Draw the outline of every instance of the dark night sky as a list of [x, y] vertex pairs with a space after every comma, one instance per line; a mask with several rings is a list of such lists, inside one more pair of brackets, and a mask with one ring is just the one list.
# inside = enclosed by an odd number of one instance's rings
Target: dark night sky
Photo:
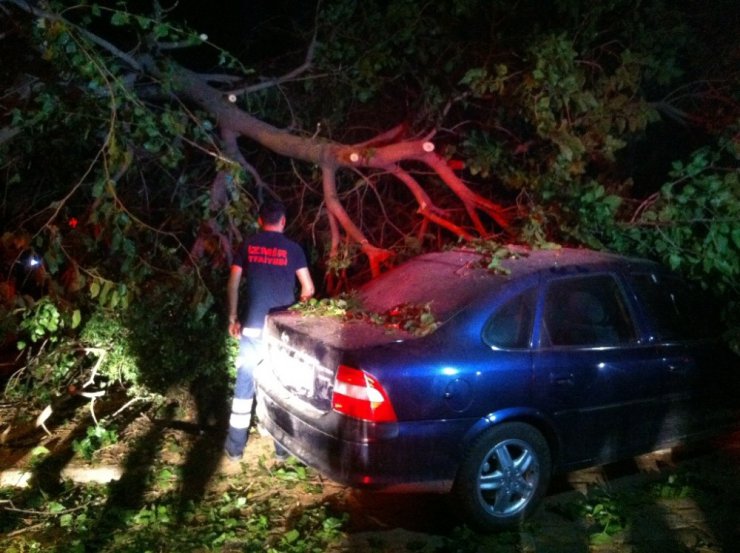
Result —
[[218, 0], [205, 2], [201, 0], [180, 0], [175, 13], [197, 30], [208, 34], [210, 40], [216, 44], [223, 47], [246, 62], [277, 58], [288, 52], [293, 52], [305, 48], [308, 39], [299, 35], [298, 30], [310, 31], [314, 18], [315, 0]]

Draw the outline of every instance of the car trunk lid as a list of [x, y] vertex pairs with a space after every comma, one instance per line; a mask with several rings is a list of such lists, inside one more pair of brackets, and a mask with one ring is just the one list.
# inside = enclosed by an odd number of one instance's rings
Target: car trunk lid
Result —
[[362, 320], [346, 321], [338, 317], [320, 316], [305, 317], [296, 312], [283, 312], [269, 316], [265, 332], [265, 358], [263, 371], [268, 371], [270, 377], [289, 393], [323, 412], [330, 411], [335, 374], [339, 364], [346, 361], [351, 352], [414, 338], [414, 336], [399, 329], [391, 329]]

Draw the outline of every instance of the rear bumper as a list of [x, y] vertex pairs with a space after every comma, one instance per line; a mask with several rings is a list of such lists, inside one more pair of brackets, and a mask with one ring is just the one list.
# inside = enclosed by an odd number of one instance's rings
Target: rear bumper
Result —
[[288, 406], [291, 398], [281, 398], [260, 384], [257, 401], [257, 413], [260, 423], [273, 438], [300, 460], [335, 481], [349, 486], [394, 491], [449, 492], [452, 486], [458, 463], [458, 444], [463, 433], [457, 425], [447, 421], [439, 421], [376, 425], [353, 420], [333, 412], [306, 414]]

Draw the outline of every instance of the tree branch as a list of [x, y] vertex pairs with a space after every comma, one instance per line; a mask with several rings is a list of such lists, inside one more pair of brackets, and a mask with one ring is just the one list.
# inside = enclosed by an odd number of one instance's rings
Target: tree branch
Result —
[[441, 216], [440, 210], [434, 206], [429, 196], [412, 176], [406, 171], [399, 167], [395, 167], [389, 171], [406, 185], [415, 197], [419, 206], [417, 212], [426, 219], [450, 231], [457, 236], [471, 241], [474, 237], [462, 228]]
[[[386, 171], [405, 161], [418, 161], [428, 165], [460, 199], [479, 235], [489, 234], [478, 214], [479, 210], [489, 216], [503, 229], [508, 231], [510, 227], [506, 211], [497, 204], [484, 198], [467, 187], [449, 167], [444, 159], [434, 152], [434, 144], [427, 139], [394, 142], [374, 147], [398, 136], [400, 126], [360, 144], [350, 145], [297, 136], [255, 118], [228, 101], [221, 92], [199, 79], [197, 75], [182, 67], [176, 66], [171, 68], [170, 75], [176, 82], [176, 89], [215, 115], [222, 126], [254, 140], [276, 153], [322, 166], [323, 193], [327, 208], [347, 234], [350, 239], [360, 244], [363, 251], [370, 259], [373, 270], [379, 269], [378, 259], [387, 258], [386, 251], [370, 245], [368, 240], [342, 207], [336, 189], [336, 172], [339, 167], [358, 168], [372, 168]], [[469, 233], [430, 210], [422, 210], [422, 215], [463, 237], [470, 237]], [[423, 195], [418, 195], [421, 188], [404, 176], [400, 179], [415, 193], [420, 206], [432, 205]]]
[[389, 251], [375, 246], [369, 243], [363, 232], [358, 228], [346, 212], [338, 198], [336, 184], [336, 167], [332, 166], [323, 166], [322, 171], [323, 193], [327, 208], [331, 215], [335, 220], [345, 231], [350, 239], [360, 244], [362, 251], [368, 258], [370, 264], [372, 277], [380, 275], [380, 264], [393, 254]]
[[43, 10], [36, 7], [36, 3], [22, 0], [1, 0], [14, 5], [27, 13], [46, 20], [61, 22], [73, 28], [88, 40], [102, 48], [117, 58], [126, 63], [136, 70], [141, 72], [142, 68], [134, 57], [124, 52], [108, 41], [96, 35], [60, 16]]
[[301, 65], [295, 68], [282, 76], [266, 80], [260, 83], [226, 91], [226, 94], [251, 94], [265, 89], [274, 87], [286, 82], [293, 80], [307, 71], [312, 67], [317, 41], [316, 33], [315, 32], [308, 47], [304, 61]]

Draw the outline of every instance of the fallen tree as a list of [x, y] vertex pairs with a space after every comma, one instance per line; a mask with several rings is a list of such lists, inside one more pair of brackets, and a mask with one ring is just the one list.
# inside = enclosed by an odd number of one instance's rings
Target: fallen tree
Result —
[[[161, 22], [139, 18], [141, 31], [152, 31], [138, 38], [139, 47], [132, 53], [97, 34], [93, 33], [74, 21], [41, 5], [20, 0], [3, 0], [3, 4], [10, 5], [37, 18], [62, 49], [76, 43], [75, 50], [84, 51], [87, 59], [70, 61], [81, 73], [87, 71], [90, 79], [102, 83], [99, 91], [109, 99], [111, 127], [98, 153], [103, 163], [108, 182], [117, 182], [131, 167], [134, 151], [121, 156], [118, 151], [121, 141], [116, 135], [115, 120], [119, 117], [116, 99], [127, 94], [137, 94], [148, 101], [172, 101], [187, 110], [187, 106], [195, 106], [203, 111], [198, 115], [193, 114], [195, 125], [203, 125], [201, 118], [207, 117], [216, 123], [209, 137], [211, 144], [198, 146], [222, 164], [211, 184], [212, 212], [223, 209], [228, 199], [225, 185], [233, 179], [235, 166], [252, 176], [258, 188], [267, 186], [256, 168], [245, 158], [238, 141], [247, 138], [276, 154], [315, 165], [320, 168], [323, 200], [331, 234], [330, 257], [336, 256], [341, 242], [356, 243], [369, 260], [372, 274], [377, 275], [381, 269], [380, 264], [393, 253], [374, 243], [345, 210], [337, 189], [337, 172], [344, 170], [355, 172], [363, 179], [370, 180], [378, 173], [389, 176], [408, 189], [416, 202], [416, 211], [423, 219], [447, 230], [454, 236], [465, 239], [509, 230], [510, 219], [504, 207], [474, 191], [451, 169], [444, 157], [437, 152], [434, 141], [435, 129], [424, 131], [424, 136], [408, 136], [404, 124], [359, 143], [347, 144], [279, 128], [256, 117], [238, 105], [240, 97], [296, 79], [312, 68], [313, 43], [308, 47], [305, 62], [284, 76], [267, 80], [258, 85], [236, 87], [247, 75], [200, 73], [187, 68], [167, 54], [177, 48], [191, 47], [202, 40], [188, 35], [174, 42], [170, 33], [162, 31], [162, 41], [157, 34]], [[472, 225], [472, 230], [448, 216], [449, 208], [438, 207], [408, 165], [415, 164], [428, 170], [455, 195]], [[110, 18], [128, 22], [131, 14], [113, 9]], [[237, 239], [238, 229], [232, 229], [233, 233], [217, 237], [225, 245]], [[206, 227], [219, 235], [219, 225], [207, 220]], [[203, 251], [203, 245], [197, 240], [191, 251], [197, 255]], [[63, 207], [68, 196], [56, 202], [54, 215]], [[8, 141], [17, 130], [7, 127], [3, 133]], [[110, 73], [110, 67], [116, 67], [116, 74]]]

